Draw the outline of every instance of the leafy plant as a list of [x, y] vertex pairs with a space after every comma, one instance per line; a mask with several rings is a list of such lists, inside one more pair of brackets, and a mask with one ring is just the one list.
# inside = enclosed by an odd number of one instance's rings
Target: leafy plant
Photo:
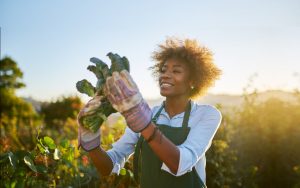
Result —
[[[79, 187], [85, 184], [89, 184], [93, 178], [94, 171], [89, 173], [90, 168], [84, 167], [84, 164], [76, 150], [68, 140], [63, 140], [57, 145], [52, 138], [48, 136], [41, 138], [37, 138], [37, 144], [35, 149], [31, 151], [27, 151], [21, 150], [13, 152], [9, 151], [1, 155], [0, 159], [1, 171], [0, 169], [1, 178], [4, 182], [4, 187], [39, 187], [43, 186], [48, 187], [52, 186], [55, 187], [66, 187], [70, 186], [75, 187]], [[63, 176], [64, 174], [68, 174], [68, 176]]]
[[[94, 57], [89, 60], [96, 65], [90, 65], [86, 68], [90, 71], [94, 73], [97, 78], [97, 82], [95, 88], [91, 83], [85, 79], [81, 80], [76, 83], [76, 87], [79, 92], [87, 95], [91, 97], [100, 96], [104, 96], [104, 85], [107, 77], [111, 76], [113, 72], [117, 71], [119, 72], [123, 70], [130, 71], [129, 62], [125, 56], [121, 57], [117, 54], [111, 53], [111, 52], [107, 54], [111, 61], [111, 66], [109, 69], [106, 63], [99, 59]], [[95, 132], [100, 128], [101, 124], [105, 121], [108, 116], [116, 111], [109, 102], [105, 96], [101, 99], [101, 103], [100, 107], [97, 107], [93, 113], [82, 118], [81, 122], [82, 122], [83, 126]]]

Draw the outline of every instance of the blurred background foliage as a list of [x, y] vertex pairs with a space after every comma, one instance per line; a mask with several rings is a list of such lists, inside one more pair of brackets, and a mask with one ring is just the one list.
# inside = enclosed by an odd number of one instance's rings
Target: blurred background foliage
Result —
[[[77, 149], [77, 129], [76, 116], [83, 104], [78, 96], [64, 96], [54, 101], [42, 103], [40, 108], [35, 108], [32, 104], [17, 96], [15, 91], [26, 86], [22, 81], [23, 73], [18, 67], [16, 62], [8, 57], [1, 59], [0, 67], [1, 121], [0, 128], [1, 132], [0, 147], [1, 156], [0, 161], [1, 168], [0, 175], [1, 187], [139, 187], [133, 180], [132, 169], [132, 156], [118, 175], [112, 175], [108, 177], [100, 177], [90, 160], [87, 153]], [[297, 99], [294, 103], [275, 98], [270, 98], [264, 102], [257, 100], [257, 91], [245, 92], [243, 96], [243, 104], [229, 110], [224, 110], [222, 104], [216, 105], [223, 115], [222, 123], [206, 155], [207, 159], [207, 187], [228, 187], [288, 187], [295, 188], [300, 186], [300, 94], [298, 90], [293, 93]], [[112, 118], [102, 126], [102, 147], [108, 149], [124, 133], [125, 123], [122, 117], [114, 114]]]

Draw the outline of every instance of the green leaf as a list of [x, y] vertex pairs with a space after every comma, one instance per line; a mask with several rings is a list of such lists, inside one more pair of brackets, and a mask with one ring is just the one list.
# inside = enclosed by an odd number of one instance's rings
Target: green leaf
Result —
[[105, 80], [103, 79], [98, 79], [96, 86], [96, 88], [97, 92], [96, 90], [97, 95], [100, 95], [104, 92], [102, 90], [104, 86], [105, 82]]
[[17, 181], [18, 180], [16, 180], [12, 182], [10, 186], [11, 188], [15, 188]]
[[130, 72], [130, 65], [128, 60], [124, 55], [122, 58], [125, 69], [129, 72]]
[[103, 78], [106, 79], [109, 75], [110, 77], [109, 69], [106, 63], [99, 59], [95, 57], [93, 57], [89, 60], [93, 63], [96, 64], [97, 69], [101, 71]]
[[111, 68], [110, 66], [111, 73], [116, 72], [114, 71], [120, 72], [125, 69], [125, 66], [121, 57], [117, 54], [115, 54], [111, 52], [110, 52], [106, 55], [110, 58], [111, 62]]
[[12, 152], [8, 152], [8, 156], [11, 166], [13, 166], [15, 169], [17, 164], [17, 159], [16, 158]]
[[45, 151], [44, 147], [40, 144], [38, 143], [37, 145], [39, 150], [40, 150], [41, 153], [45, 153]]
[[77, 90], [81, 93], [86, 94], [91, 97], [93, 97], [95, 94], [95, 89], [93, 85], [88, 81], [85, 79], [82, 80], [77, 82], [76, 85]]
[[65, 139], [62, 140], [60, 144], [63, 148], [68, 148], [70, 145], [70, 141], [69, 140], [65, 138]]
[[88, 129], [94, 132], [94, 133], [99, 129], [102, 124], [104, 120], [103, 118], [104, 118], [105, 117], [106, 119], [105, 115], [104, 117], [103, 116], [99, 116], [99, 114], [96, 114], [92, 115], [83, 117], [83, 126]]
[[44, 140], [46, 144], [49, 143], [54, 143], [54, 140], [50, 137], [46, 136], [45, 135]]
[[104, 77], [103, 77], [101, 69], [98, 68], [98, 67], [91, 65], [90, 65], [86, 68], [95, 74], [98, 79], [104, 79]]
[[36, 165], [36, 168], [39, 173], [44, 173], [44, 174], [48, 172], [46, 171], [48, 171], [46, 166], [42, 165]]
[[29, 167], [32, 171], [37, 172], [36, 166], [35, 166], [33, 161], [32, 160], [29, 156], [25, 156], [24, 159], [25, 164]]
[[96, 65], [100, 70], [106, 67], [108, 67], [106, 63], [99, 59], [95, 57], [92, 57], [91, 59], [90, 57], [90, 61], [95, 64], [96, 64]]
[[53, 139], [47, 136], [45, 136], [44, 139], [45, 144], [51, 149], [55, 149], [56, 147], [55, 143], [54, 143]]

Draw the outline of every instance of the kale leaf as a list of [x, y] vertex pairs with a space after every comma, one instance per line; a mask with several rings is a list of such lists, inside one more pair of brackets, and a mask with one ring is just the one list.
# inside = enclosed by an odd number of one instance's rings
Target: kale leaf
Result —
[[[125, 69], [129, 72], [130, 70], [129, 61], [125, 56], [121, 57], [117, 54], [110, 52], [107, 55], [111, 61], [111, 65], [109, 69], [107, 64], [101, 60], [95, 57], [90, 58], [90, 61], [96, 65], [90, 65], [86, 68], [90, 71], [94, 73], [97, 78], [97, 82], [95, 88], [91, 83], [85, 79], [77, 82], [76, 85], [77, 90], [81, 93], [86, 94], [90, 97], [99, 96], [104, 96], [104, 91], [103, 91], [105, 83], [107, 77], [111, 76], [113, 72], [117, 71], [120, 72]], [[106, 97], [103, 97], [101, 101], [101, 105], [89, 115], [85, 116], [80, 120], [84, 127], [89, 129], [94, 132], [96, 132], [107, 118], [108, 116], [116, 111], [112, 106]]]

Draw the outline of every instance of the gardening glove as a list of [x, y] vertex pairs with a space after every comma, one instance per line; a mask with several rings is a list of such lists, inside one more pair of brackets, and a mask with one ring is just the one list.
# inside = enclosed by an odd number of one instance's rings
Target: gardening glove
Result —
[[82, 122], [83, 117], [90, 115], [92, 115], [96, 112], [97, 108], [99, 108], [101, 104], [101, 99], [104, 97], [102, 96], [96, 96], [90, 100], [81, 110], [78, 115], [77, 119], [78, 125], [78, 150], [81, 146], [85, 151], [90, 151], [100, 146], [100, 129], [98, 129], [95, 133], [88, 129], [83, 126], [83, 120]]
[[152, 112], [149, 106], [145, 101], [142, 96], [137, 86], [130, 75], [127, 70], [124, 70], [120, 72], [113, 72], [112, 76], [106, 79], [105, 87], [104, 91], [108, 99], [114, 108], [124, 116], [128, 126], [131, 130], [137, 133], [140, 132], [148, 126], [151, 122]]

